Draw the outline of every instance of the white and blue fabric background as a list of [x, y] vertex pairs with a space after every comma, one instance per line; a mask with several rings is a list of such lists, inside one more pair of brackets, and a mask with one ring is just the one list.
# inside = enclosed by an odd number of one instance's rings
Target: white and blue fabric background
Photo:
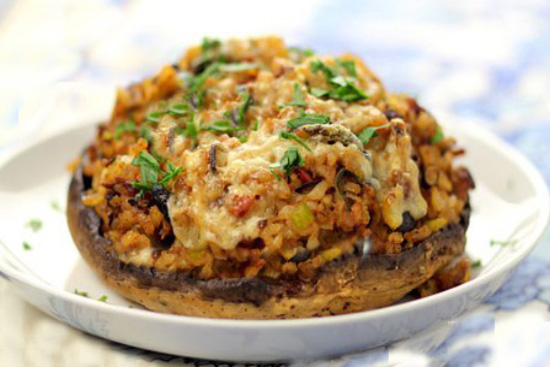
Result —
[[[337, 53], [347, 51], [360, 54], [391, 90], [406, 92], [418, 97], [422, 105], [441, 119], [451, 115], [458, 121], [471, 121], [490, 128], [532, 160], [550, 184], [550, 2], [546, 0], [389, 1], [329, 0], [226, 1], [52, 0], [0, 0], [0, 157], [20, 144], [47, 133], [76, 124], [97, 121], [108, 115], [113, 102], [115, 88], [156, 72], [163, 64], [176, 59], [188, 45], [200, 42], [203, 36], [220, 37], [279, 34], [290, 44], [310, 47], [319, 52]], [[397, 344], [326, 361], [290, 362], [291, 365], [356, 367], [363, 366], [550, 366], [550, 237], [547, 233], [535, 251], [500, 290], [473, 313]], [[158, 354], [103, 341], [80, 333], [43, 315], [19, 299], [0, 281], [0, 366], [147, 366], [208, 365], [212, 363]]]

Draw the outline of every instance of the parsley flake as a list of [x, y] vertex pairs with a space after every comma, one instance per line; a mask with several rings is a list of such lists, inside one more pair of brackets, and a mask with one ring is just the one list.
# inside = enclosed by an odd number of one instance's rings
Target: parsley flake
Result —
[[310, 64], [312, 72], [316, 73], [320, 71], [324, 73], [328, 83], [331, 87], [331, 89], [327, 90], [319, 88], [312, 88], [311, 93], [317, 97], [320, 98], [328, 97], [329, 98], [351, 102], [367, 99], [368, 97], [364, 91], [355, 85], [356, 77], [355, 64], [349, 60], [345, 60], [335, 61], [336, 65], [345, 70], [350, 76], [345, 76], [338, 74], [336, 70], [328, 66], [320, 60], [315, 60]]
[[286, 132], [284, 131], [280, 133], [280, 137], [284, 139], [293, 140], [299, 144], [306, 149], [306, 150], [311, 152], [312, 150], [301, 138], [294, 134], [290, 132]]
[[159, 123], [161, 119], [166, 113], [165, 111], [155, 111], [149, 113], [146, 118], [146, 122], [153, 124], [157, 124]]
[[363, 144], [364, 145], [368, 144], [372, 137], [376, 136], [377, 132], [377, 130], [389, 127], [389, 123], [384, 125], [369, 127], [368, 127], [361, 131], [357, 136], [359, 139]]
[[294, 47], [289, 47], [288, 50], [292, 53], [294, 53], [302, 57], [306, 57], [313, 56], [315, 53], [312, 49], [304, 48], [293, 46]]
[[145, 151], [141, 151], [138, 157], [135, 157], [132, 162], [132, 165], [140, 167], [141, 179], [140, 185], [133, 184], [136, 188], [143, 189], [151, 189], [154, 184], [157, 183], [158, 177], [160, 171], [160, 167], [158, 162], [152, 155]]
[[252, 103], [252, 99], [250, 95], [246, 92], [242, 94], [242, 99], [243, 101], [241, 105], [238, 110], [238, 118], [237, 123], [242, 126], [245, 122], [245, 119], [246, 113], [248, 109]]
[[193, 121], [188, 121], [185, 127], [176, 129], [176, 133], [187, 137], [193, 141], [193, 144], [196, 144], [197, 140], [197, 130], [195, 125]]
[[121, 123], [116, 127], [114, 137], [117, 141], [123, 133], [130, 132], [135, 132], [136, 130], [136, 125], [134, 121], [129, 120]]
[[306, 103], [303, 96], [299, 83], [295, 83], [293, 88], [293, 100], [285, 105], [289, 106], [302, 107], [306, 108]]
[[331, 122], [330, 117], [322, 114], [308, 113], [301, 113], [298, 117], [291, 119], [287, 122], [287, 127], [292, 130], [296, 129], [301, 126], [305, 125], [320, 124], [328, 124]]
[[202, 128], [202, 129], [206, 131], [210, 131], [216, 133], [231, 133], [242, 130], [244, 129], [241, 127], [237, 127], [232, 124], [231, 121], [225, 120], [217, 120], [219, 121], [215, 121], [209, 125]]
[[206, 37], [204, 37], [202, 41], [201, 48], [202, 52], [207, 52], [211, 50], [219, 48], [221, 45], [221, 41], [218, 39]]
[[349, 60], [337, 59], [335, 61], [336, 66], [341, 68], [345, 70], [347, 74], [353, 77], [357, 77], [356, 66], [355, 68], [355, 63], [353, 60]]
[[285, 152], [278, 163], [270, 164], [270, 170], [277, 180], [281, 182], [281, 177], [276, 173], [275, 169], [282, 169], [285, 173], [285, 175], [288, 181], [294, 169], [305, 166], [305, 162], [304, 158], [300, 155], [299, 150], [295, 147], [289, 147]]
[[74, 294], [84, 297], [89, 297], [88, 292], [82, 291], [77, 290], [79, 289], [75, 289], [74, 292]]
[[42, 228], [43, 224], [41, 220], [37, 219], [32, 219], [25, 225], [29, 228], [34, 232], [37, 232]]
[[259, 126], [260, 124], [258, 119], [256, 119], [254, 123], [254, 125], [252, 129], [253, 131], [257, 131], [259, 130]]
[[108, 296], [107, 295], [103, 295], [97, 299], [99, 300], [97, 301], [106, 302], [108, 298]]
[[23, 245], [23, 249], [27, 251], [32, 250], [32, 248], [29, 243], [25, 241], [24, 243], [23, 241], [22, 247]]
[[167, 171], [163, 178], [160, 180], [159, 184], [163, 186], [165, 186], [180, 173], [181, 173], [182, 169], [181, 167], [176, 167], [172, 162], [168, 162], [167, 169]]
[[482, 263], [483, 262], [479, 259], [476, 260], [471, 262], [471, 267], [474, 269], [481, 267]]
[[55, 210], [56, 211], [61, 211], [61, 209], [60, 205], [57, 201], [53, 200], [55, 201], [51, 201], [50, 205], [51, 209]]
[[517, 242], [517, 240], [511, 240], [503, 241], [491, 239], [490, 244], [491, 247], [495, 246], [499, 246], [503, 247], [512, 246], [516, 244]]
[[190, 78], [188, 82], [189, 84], [189, 88], [191, 93], [200, 93], [203, 86], [207, 79], [218, 72], [220, 63], [219, 62], [215, 62], [206, 67], [204, 71], [198, 75]]
[[440, 143], [443, 139], [443, 134], [442, 130], [440, 126], [437, 126], [436, 129], [435, 133], [430, 139], [430, 143], [432, 144], [436, 144]]
[[169, 113], [178, 116], [182, 116], [191, 115], [192, 113], [191, 107], [187, 104], [174, 104], [169, 107], [167, 111]]

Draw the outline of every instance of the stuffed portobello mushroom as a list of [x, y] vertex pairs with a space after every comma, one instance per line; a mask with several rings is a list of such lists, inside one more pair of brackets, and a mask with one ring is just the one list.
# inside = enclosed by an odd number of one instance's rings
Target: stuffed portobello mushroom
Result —
[[454, 158], [465, 153], [445, 134], [432, 116], [411, 97], [387, 92], [377, 77], [355, 55], [321, 56], [310, 51], [286, 47], [280, 38], [267, 37], [247, 40], [204, 40], [202, 45], [189, 49], [177, 64], [165, 66], [157, 75], [119, 91], [111, 118], [99, 126], [97, 136], [78, 159], [69, 191], [68, 220], [73, 239], [85, 260], [108, 285], [127, 298], [151, 310], [204, 317], [262, 319], [314, 317], [354, 312], [391, 305], [413, 291], [423, 296], [458, 285], [469, 278], [469, 264], [463, 253], [470, 212], [468, 191], [475, 186], [466, 168], [452, 165]]

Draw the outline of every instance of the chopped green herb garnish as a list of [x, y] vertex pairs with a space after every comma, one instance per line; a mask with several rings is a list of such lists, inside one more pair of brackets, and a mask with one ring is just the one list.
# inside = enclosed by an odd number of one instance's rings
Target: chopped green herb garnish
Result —
[[136, 130], [136, 125], [134, 121], [129, 120], [121, 123], [117, 126], [115, 131], [114, 138], [118, 140], [123, 133], [128, 132], [135, 132]]
[[295, 82], [293, 92], [293, 100], [285, 105], [289, 106], [302, 107], [306, 108], [306, 103], [303, 97], [303, 95], [299, 84]]
[[149, 113], [146, 118], [146, 122], [152, 123], [153, 124], [157, 124], [159, 123], [161, 119], [166, 113], [165, 111], [155, 111], [150, 113]]
[[169, 107], [167, 112], [177, 116], [181, 116], [190, 115], [192, 114], [192, 110], [190, 106], [187, 104], [174, 104]]
[[503, 247], [512, 246], [516, 244], [517, 242], [517, 240], [500, 241], [498, 240], [491, 239], [490, 244], [491, 248], [493, 246], [499, 246]]
[[364, 145], [369, 143], [370, 139], [376, 135], [377, 130], [389, 127], [389, 123], [384, 125], [369, 127], [368, 127], [356, 135], [363, 144]]
[[32, 248], [28, 242], [23, 242], [23, 244], [22, 245], [24, 250], [29, 251], [27, 250], [32, 250]]
[[207, 52], [213, 49], [218, 49], [221, 45], [221, 41], [218, 39], [211, 38], [207, 37], [204, 37], [202, 41], [201, 48], [202, 52]]
[[315, 73], [321, 71], [325, 74], [326, 79], [332, 88], [329, 90], [318, 88], [312, 88], [311, 93], [319, 98], [326, 97], [351, 102], [367, 99], [368, 97], [365, 92], [355, 85], [356, 79], [353, 73], [355, 73], [355, 63], [344, 60], [335, 63], [345, 70], [350, 76], [346, 77], [339, 74], [320, 60], [314, 60], [311, 64], [311, 70]]
[[151, 144], [153, 140], [152, 133], [150, 127], [146, 125], [142, 125], [139, 132], [141, 137], [147, 141]]
[[[187, 81], [191, 95], [194, 93], [198, 93], [197, 98], [198, 96], [199, 100], [204, 98], [204, 95], [201, 96], [200, 93], [203, 93], [202, 87], [208, 78], [221, 71], [226, 72], [239, 72], [257, 68], [261, 66], [257, 63], [246, 62], [236, 63], [224, 63], [223, 60], [218, 60], [211, 63], [199, 75], [190, 77]], [[201, 100], [197, 105], [198, 107], [203, 105]]]
[[197, 108], [202, 108], [204, 104], [204, 100], [206, 95], [206, 90], [202, 90], [202, 91], [197, 92]]
[[438, 127], [437, 125], [435, 133], [430, 139], [430, 143], [433, 144], [437, 144], [441, 142], [442, 141], [444, 136], [442, 130], [439, 125]]
[[281, 181], [281, 177], [275, 172], [275, 169], [282, 169], [285, 173], [287, 180], [291, 177], [290, 176], [294, 169], [304, 166], [305, 162], [304, 158], [300, 155], [299, 150], [295, 147], [290, 147], [285, 152], [279, 162], [274, 164], [270, 165], [270, 169], [271, 173], [275, 176], [277, 180]]
[[185, 127], [176, 129], [176, 133], [179, 134], [183, 135], [187, 137], [193, 141], [193, 144], [196, 144], [197, 140], [197, 130], [195, 125], [193, 121], [188, 121]]
[[291, 52], [293, 52], [299, 54], [300, 56], [307, 57], [312, 56], [316, 53], [313, 50], [305, 48], [297, 47], [290, 47], [287, 49]]
[[254, 123], [254, 125], [252, 129], [254, 131], [258, 131], [259, 129], [259, 121], [257, 118]]
[[220, 49], [222, 44], [219, 40], [205, 37], [202, 42], [201, 47], [201, 53], [192, 61], [191, 66], [196, 70], [204, 70], [205, 67], [214, 62], [221, 62], [225, 60], [225, 57], [221, 54]]
[[341, 68], [345, 70], [348, 74], [349, 75], [353, 77], [357, 77], [356, 67], [355, 66], [355, 62], [351, 60], [336, 59], [335, 62], [336, 66]]
[[[189, 88], [191, 93], [196, 93], [200, 92], [203, 85], [208, 78], [218, 72], [220, 63], [218, 62], [214, 62], [207, 67], [203, 72], [196, 76], [190, 78], [189, 83]], [[197, 96], [200, 98], [200, 95]]]
[[182, 169], [181, 167], [176, 167], [172, 162], [168, 162], [167, 167], [168, 169], [166, 173], [159, 183], [161, 185], [165, 186], [180, 173], [181, 173]]
[[209, 125], [202, 128], [203, 130], [207, 131], [211, 131], [217, 133], [234, 133], [232, 132], [243, 130], [243, 128], [234, 126], [230, 121], [226, 120], [218, 120], [220, 121], [215, 121]]
[[139, 156], [134, 158], [132, 162], [132, 165], [140, 167], [141, 178], [141, 182], [132, 182], [131, 184], [140, 191], [138, 197], [143, 195], [143, 191], [150, 190], [157, 184], [165, 186], [182, 171], [181, 167], [177, 167], [169, 161], [167, 165], [167, 169], [159, 183], [158, 177], [161, 172], [159, 161], [164, 160], [160, 156], [157, 158], [145, 151], [141, 151]]
[[240, 63], [235, 63], [219, 64], [218, 67], [220, 71], [227, 72], [240, 72], [259, 68], [261, 64], [254, 62], [238, 62]]
[[317, 73], [318, 71], [322, 71], [325, 75], [328, 80], [335, 77], [337, 75], [336, 74], [333, 70], [320, 60], [315, 60], [311, 62], [311, 68], [312, 72]]
[[480, 267], [482, 265], [482, 261], [479, 259], [476, 260], [471, 262], [471, 267], [475, 269]]
[[27, 224], [26, 226], [30, 228], [33, 232], [37, 232], [42, 228], [43, 224], [41, 220], [37, 219], [31, 219]]
[[328, 90], [320, 88], [311, 88], [310, 93], [315, 96], [319, 98], [325, 97], [329, 96], [330, 92]]
[[287, 122], [287, 127], [292, 130], [304, 125], [321, 124], [329, 124], [331, 119], [327, 116], [322, 114], [308, 113], [302, 113], [301, 115], [295, 118], [291, 119]]
[[295, 141], [302, 146], [307, 150], [311, 152], [312, 151], [311, 149], [301, 138], [294, 134], [289, 132], [284, 132], [284, 131], [280, 133], [280, 137], [284, 139], [293, 140]]
[[246, 143], [248, 140], [248, 136], [244, 135], [240, 136], [238, 138], [241, 143]]
[[74, 291], [75, 294], [83, 297], [87, 297], [89, 296], [87, 292], [83, 291], [78, 291], [80, 290], [76, 289]]
[[106, 302], [108, 298], [108, 296], [107, 295], [103, 295], [97, 299], [99, 300], [97, 301]]
[[241, 126], [245, 125], [245, 119], [246, 113], [248, 109], [252, 103], [252, 99], [250, 95], [246, 92], [242, 94], [242, 101], [243, 101], [239, 108], [238, 113], [238, 119], [237, 124]]
[[158, 162], [152, 155], [145, 151], [141, 151], [138, 157], [135, 157], [132, 162], [132, 165], [140, 167], [141, 179], [141, 185], [137, 188], [151, 188], [158, 180], [158, 176], [160, 171], [160, 167]]
[[50, 205], [51, 208], [56, 211], [61, 211], [61, 208], [58, 202], [54, 200], [54, 201], [51, 202]]

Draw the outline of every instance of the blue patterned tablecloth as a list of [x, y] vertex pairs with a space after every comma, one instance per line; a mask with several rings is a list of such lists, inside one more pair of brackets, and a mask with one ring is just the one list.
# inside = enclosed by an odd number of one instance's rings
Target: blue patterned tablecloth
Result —
[[[549, 0], [387, 1], [239, 1], [87, 1], [0, 0], [0, 156], [31, 137], [70, 125], [104, 117], [110, 112], [115, 85], [124, 85], [156, 71], [166, 62], [175, 59], [190, 44], [199, 42], [204, 35], [217, 37], [280, 34], [291, 43], [311, 47], [317, 51], [334, 53], [349, 51], [360, 54], [391, 90], [407, 92], [418, 97], [421, 103], [437, 115], [451, 115], [487, 126], [524, 153], [550, 182], [550, 6]], [[475, 311], [455, 321], [394, 345], [326, 361], [294, 362], [295, 365], [330, 366], [550, 366], [550, 235], [546, 233], [541, 243], [503, 288]], [[169, 365], [192, 361], [114, 345], [120, 352], [138, 355], [144, 360]]]

